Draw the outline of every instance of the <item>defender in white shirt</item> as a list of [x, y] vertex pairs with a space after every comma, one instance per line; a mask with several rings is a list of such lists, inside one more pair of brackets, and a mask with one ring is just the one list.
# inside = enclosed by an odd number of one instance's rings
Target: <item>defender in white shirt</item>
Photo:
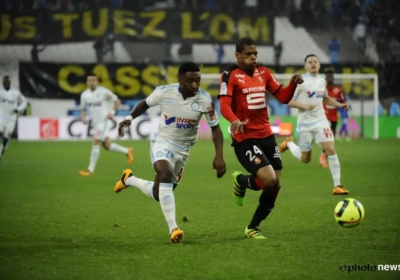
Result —
[[80, 99], [81, 107], [82, 121], [84, 124], [88, 124], [86, 113], [87, 108], [89, 109], [90, 119], [91, 117], [90, 124], [94, 129], [94, 134], [90, 159], [90, 163], [88, 169], [79, 171], [80, 176], [89, 176], [94, 173], [95, 167], [100, 154], [100, 142], [106, 150], [117, 152], [125, 154], [128, 160], [128, 164], [133, 164], [133, 150], [111, 142], [109, 135], [113, 123], [111, 121], [120, 104], [118, 97], [106, 88], [98, 85], [98, 77], [94, 74], [90, 74], [87, 78], [87, 82], [88, 88], [81, 95]]
[[130, 186], [134, 186], [141, 190], [144, 194], [159, 201], [169, 228], [171, 242], [180, 242], [183, 237], [183, 231], [177, 227], [175, 212], [175, 200], [173, 191], [180, 181], [184, 169], [189, 157], [190, 148], [196, 143], [200, 119], [205, 116], [208, 124], [211, 128], [216, 154], [212, 164], [220, 179], [226, 172], [225, 163], [223, 157], [223, 136], [219, 125], [218, 116], [216, 112], [210, 95], [199, 87], [200, 83], [200, 70], [195, 63], [185, 63], [179, 67], [178, 84], [157, 87], [152, 94], [140, 102], [119, 126], [120, 137], [124, 135], [122, 129], [130, 125], [132, 120], [145, 112], [150, 107], [160, 105], [162, 113], [157, 132], [153, 136], [151, 140], [150, 156], [156, 174], [154, 182], [145, 180], [135, 177], [130, 169], [124, 170], [121, 179], [116, 184], [113, 190], [117, 193]]
[[291, 107], [299, 109], [297, 125], [298, 141], [298, 147], [293, 141], [292, 137], [287, 137], [284, 142], [280, 145], [280, 149], [281, 153], [289, 149], [293, 155], [303, 163], [308, 163], [311, 159], [311, 149], [313, 140], [325, 150], [328, 158], [329, 166], [333, 179], [334, 186], [333, 195], [346, 195], [350, 192], [342, 187], [341, 181], [340, 164], [334, 146], [334, 136], [330, 127], [330, 124], [326, 117], [323, 106], [323, 102], [328, 105], [347, 110], [347, 105], [339, 103], [335, 100], [329, 97], [326, 91], [326, 82], [324, 78], [319, 75], [320, 64], [318, 58], [314, 55], [307, 55], [305, 59], [305, 68], [308, 72], [304, 76], [304, 83], [298, 86], [292, 100], [287, 104]]
[[10, 88], [11, 82], [9, 76], [3, 76], [3, 87], [5, 88], [0, 90], [0, 137], [2, 137], [2, 141], [0, 147], [0, 161], [8, 146], [8, 143], [15, 128], [18, 114], [23, 113], [27, 106], [27, 102], [25, 98], [19, 90]]

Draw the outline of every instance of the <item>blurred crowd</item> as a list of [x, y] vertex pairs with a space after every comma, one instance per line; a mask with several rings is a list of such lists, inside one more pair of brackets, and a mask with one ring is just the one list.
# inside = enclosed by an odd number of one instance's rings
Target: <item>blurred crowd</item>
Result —
[[206, 10], [221, 10], [233, 14], [237, 12], [247, 12], [255, 14], [276, 12], [283, 10], [288, 0], [24, 0], [20, 1], [10, 0], [0, 0], [0, 9], [2, 10], [18, 12], [22, 11], [41, 10], [60, 11], [58, 10], [69, 11], [76, 11], [85, 10], [89, 8], [103, 7], [120, 8], [135, 10], [147, 10], [160, 8], [165, 9], [174, 9], [183, 10], [187, 9]]
[[366, 43], [369, 36], [375, 44], [377, 52], [380, 62], [400, 62], [400, 56], [400, 1], [394, 0], [358, 0], [346, 1], [342, 0], [342, 9], [344, 11], [344, 16], [348, 18], [350, 22], [350, 24], [359, 43], [360, 51], [364, 53], [366, 49]]

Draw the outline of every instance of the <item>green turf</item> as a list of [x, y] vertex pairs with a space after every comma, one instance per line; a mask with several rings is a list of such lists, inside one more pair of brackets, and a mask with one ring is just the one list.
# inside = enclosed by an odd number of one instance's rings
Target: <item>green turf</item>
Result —
[[[317, 156], [320, 151], [315, 147], [313, 161], [307, 165], [298, 163], [288, 152], [283, 155], [284, 166], [281, 192], [274, 211], [261, 227], [269, 240], [244, 240], [244, 230], [257, 204], [259, 193], [249, 191], [244, 207], [237, 206], [231, 197], [232, 187], [230, 173], [240, 168], [228, 142], [225, 151], [228, 173], [223, 179], [217, 179], [211, 167], [213, 152], [212, 142], [202, 141], [194, 146], [181, 184], [175, 192], [179, 225], [185, 232], [184, 244], [172, 244], [169, 240], [168, 230], [159, 205], [136, 189], [129, 189], [117, 194], [113, 193], [113, 185], [119, 179], [122, 169], [127, 167], [123, 155], [102, 150], [95, 176], [80, 178], [77, 170], [87, 167], [90, 151], [90, 142], [12, 142], [0, 165], [0, 279], [49, 279], [53, 280], [74, 279], [141, 279], [145, 280], [162, 279], [310, 279], [400, 279], [400, 272], [339, 272], [339, 264], [400, 264], [400, 140], [360, 140], [349, 143], [337, 143], [344, 185], [351, 191], [350, 197], [356, 198], [364, 205], [366, 213], [364, 222], [358, 228], [346, 229], [336, 224], [333, 215], [334, 206], [342, 198], [331, 195], [332, 185], [329, 169], [319, 168]], [[136, 175], [150, 180], [154, 174], [150, 164], [148, 142], [121, 142], [133, 145], [136, 152], [136, 160], [133, 168]], [[187, 216], [190, 221], [183, 223], [182, 216]]]

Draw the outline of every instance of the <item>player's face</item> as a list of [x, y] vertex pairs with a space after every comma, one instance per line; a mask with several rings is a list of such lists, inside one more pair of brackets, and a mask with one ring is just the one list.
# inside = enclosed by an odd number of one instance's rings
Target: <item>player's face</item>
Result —
[[88, 76], [87, 79], [87, 86], [92, 89], [96, 88], [98, 84], [98, 80], [97, 77], [93, 76]]
[[5, 89], [9, 89], [10, 87], [11, 82], [8, 78], [4, 78], [3, 81], [3, 86]]
[[201, 79], [201, 75], [200, 72], [186, 72], [180, 76], [178, 80], [180, 85], [181, 90], [185, 93], [193, 94], [193, 95], [197, 94], [200, 84]]
[[252, 46], [245, 46], [244, 50], [241, 52], [236, 52], [235, 55], [237, 59], [238, 65], [246, 68], [251, 68], [255, 66], [257, 62], [257, 57], [258, 53], [257, 49], [255, 45], [250, 45]]
[[334, 75], [332, 74], [326, 74], [326, 80], [327, 84], [333, 84], [334, 82]]
[[318, 58], [314, 56], [310, 56], [312, 57], [308, 57], [305, 63], [305, 68], [307, 71], [308, 72], [312, 74], [317, 74], [319, 72], [320, 68], [320, 64]]

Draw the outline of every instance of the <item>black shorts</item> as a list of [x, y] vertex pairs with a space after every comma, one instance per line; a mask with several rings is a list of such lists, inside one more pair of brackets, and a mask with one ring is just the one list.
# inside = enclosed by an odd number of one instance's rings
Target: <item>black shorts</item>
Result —
[[334, 136], [336, 135], [337, 122], [335, 121], [336, 122], [330, 121], [330, 127]]
[[257, 139], [247, 139], [242, 142], [234, 142], [232, 145], [238, 160], [245, 169], [250, 173], [255, 176], [256, 176], [258, 170], [265, 166], [272, 165], [274, 170], [282, 170], [282, 164], [280, 151], [277, 145], [276, 140], [274, 135], [265, 138]]

